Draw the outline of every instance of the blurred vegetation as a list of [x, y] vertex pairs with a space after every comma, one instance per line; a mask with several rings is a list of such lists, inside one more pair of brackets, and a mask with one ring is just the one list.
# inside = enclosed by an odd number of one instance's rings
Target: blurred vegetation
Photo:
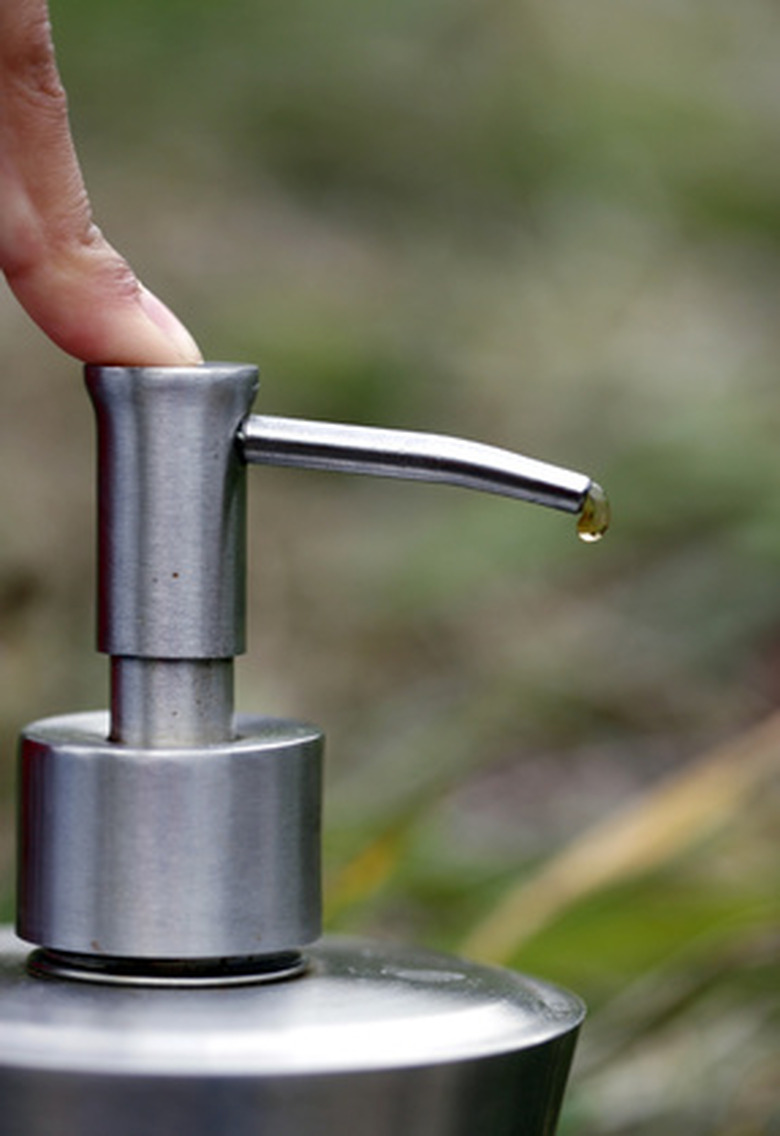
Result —
[[[111, 0], [54, 0], [53, 17], [79, 143], [102, 227], [194, 328], [208, 357], [258, 360], [265, 411], [464, 433], [593, 473], [612, 493], [615, 531], [597, 548], [578, 546], [567, 518], [447, 490], [267, 470], [253, 474], [251, 654], [240, 670], [243, 705], [318, 719], [329, 732], [327, 877], [331, 928], [409, 937], [539, 972], [576, 988], [591, 1006], [562, 1132], [747, 1136], [780, 1132], [777, 1080], [780, 703], [780, 319], [780, 13], [768, 0], [615, 4], [600, 0], [328, 0]], [[91, 425], [75, 367], [53, 351], [4, 295], [0, 307], [0, 727], [5, 813], [0, 858], [10, 912], [12, 737], [26, 719], [105, 702], [103, 665], [91, 652]]]

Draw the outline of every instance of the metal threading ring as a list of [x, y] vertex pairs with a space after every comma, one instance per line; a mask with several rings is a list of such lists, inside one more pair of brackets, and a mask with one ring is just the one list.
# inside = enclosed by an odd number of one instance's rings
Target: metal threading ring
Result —
[[188, 988], [217, 987], [269, 983], [300, 976], [308, 969], [308, 960], [297, 951], [264, 956], [250, 956], [234, 958], [188, 959], [134, 959], [63, 952], [41, 948], [32, 952], [27, 959], [27, 971], [34, 976], [104, 984]]

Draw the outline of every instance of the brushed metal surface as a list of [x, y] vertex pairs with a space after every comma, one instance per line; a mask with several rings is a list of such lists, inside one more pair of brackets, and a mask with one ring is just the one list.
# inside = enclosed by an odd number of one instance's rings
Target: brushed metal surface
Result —
[[126, 658], [114, 656], [111, 660], [111, 740], [135, 747], [199, 747], [230, 740], [233, 734], [234, 687], [233, 659], [205, 659], [187, 660]]
[[168, 1136], [183, 1131], [189, 1136], [502, 1136], [548, 1136], [553, 1132], [583, 1008], [575, 996], [532, 978], [424, 951], [355, 940], [326, 940], [310, 950], [311, 970], [305, 977], [263, 987], [193, 991], [100, 987], [30, 978], [24, 971], [24, 947], [7, 931], [0, 938], [0, 1136]]
[[320, 932], [320, 832], [322, 737], [316, 727], [273, 718], [238, 718], [235, 740], [209, 746], [149, 750], [107, 742], [108, 715], [90, 712], [31, 724], [23, 734], [20, 762], [20, 829], [18, 931], [27, 941], [56, 950], [103, 956], [158, 959], [211, 959], [222, 956], [257, 956], [297, 949], [315, 940]]
[[161, 659], [230, 658], [244, 650], [245, 468], [236, 444], [237, 432], [257, 389], [257, 370], [254, 366], [214, 363], [190, 367], [86, 367], [86, 382], [95, 408], [98, 430], [99, 563], [100, 567], [98, 637], [100, 650], [112, 655]]

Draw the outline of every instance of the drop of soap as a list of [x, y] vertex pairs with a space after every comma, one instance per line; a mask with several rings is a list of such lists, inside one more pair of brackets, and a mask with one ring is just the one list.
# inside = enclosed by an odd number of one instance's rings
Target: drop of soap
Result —
[[578, 518], [577, 527], [579, 538], [586, 542], [594, 542], [600, 540], [609, 527], [611, 512], [609, 502], [603, 489], [596, 482], [592, 482], [590, 489], [586, 495], [582, 510]]

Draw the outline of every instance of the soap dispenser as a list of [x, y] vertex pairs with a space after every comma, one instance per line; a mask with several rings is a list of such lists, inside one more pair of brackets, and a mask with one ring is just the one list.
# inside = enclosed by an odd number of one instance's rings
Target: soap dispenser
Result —
[[249, 365], [207, 364], [189, 368], [87, 367], [87, 384], [97, 417], [99, 530], [98, 645], [110, 658], [110, 710], [43, 719], [24, 730], [20, 745], [17, 927], [0, 931], [0, 1136], [549, 1136], [554, 1130], [583, 1008], [577, 997], [544, 981], [423, 950], [321, 935], [320, 839], [322, 735], [316, 725], [269, 717], [233, 716], [233, 663], [244, 649], [245, 500], [248, 463], [293, 466], [443, 482], [526, 500], [572, 513], [586, 539], [607, 527], [606, 501], [590, 478], [488, 446], [449, 437], [251, 415], [258, 373]]

